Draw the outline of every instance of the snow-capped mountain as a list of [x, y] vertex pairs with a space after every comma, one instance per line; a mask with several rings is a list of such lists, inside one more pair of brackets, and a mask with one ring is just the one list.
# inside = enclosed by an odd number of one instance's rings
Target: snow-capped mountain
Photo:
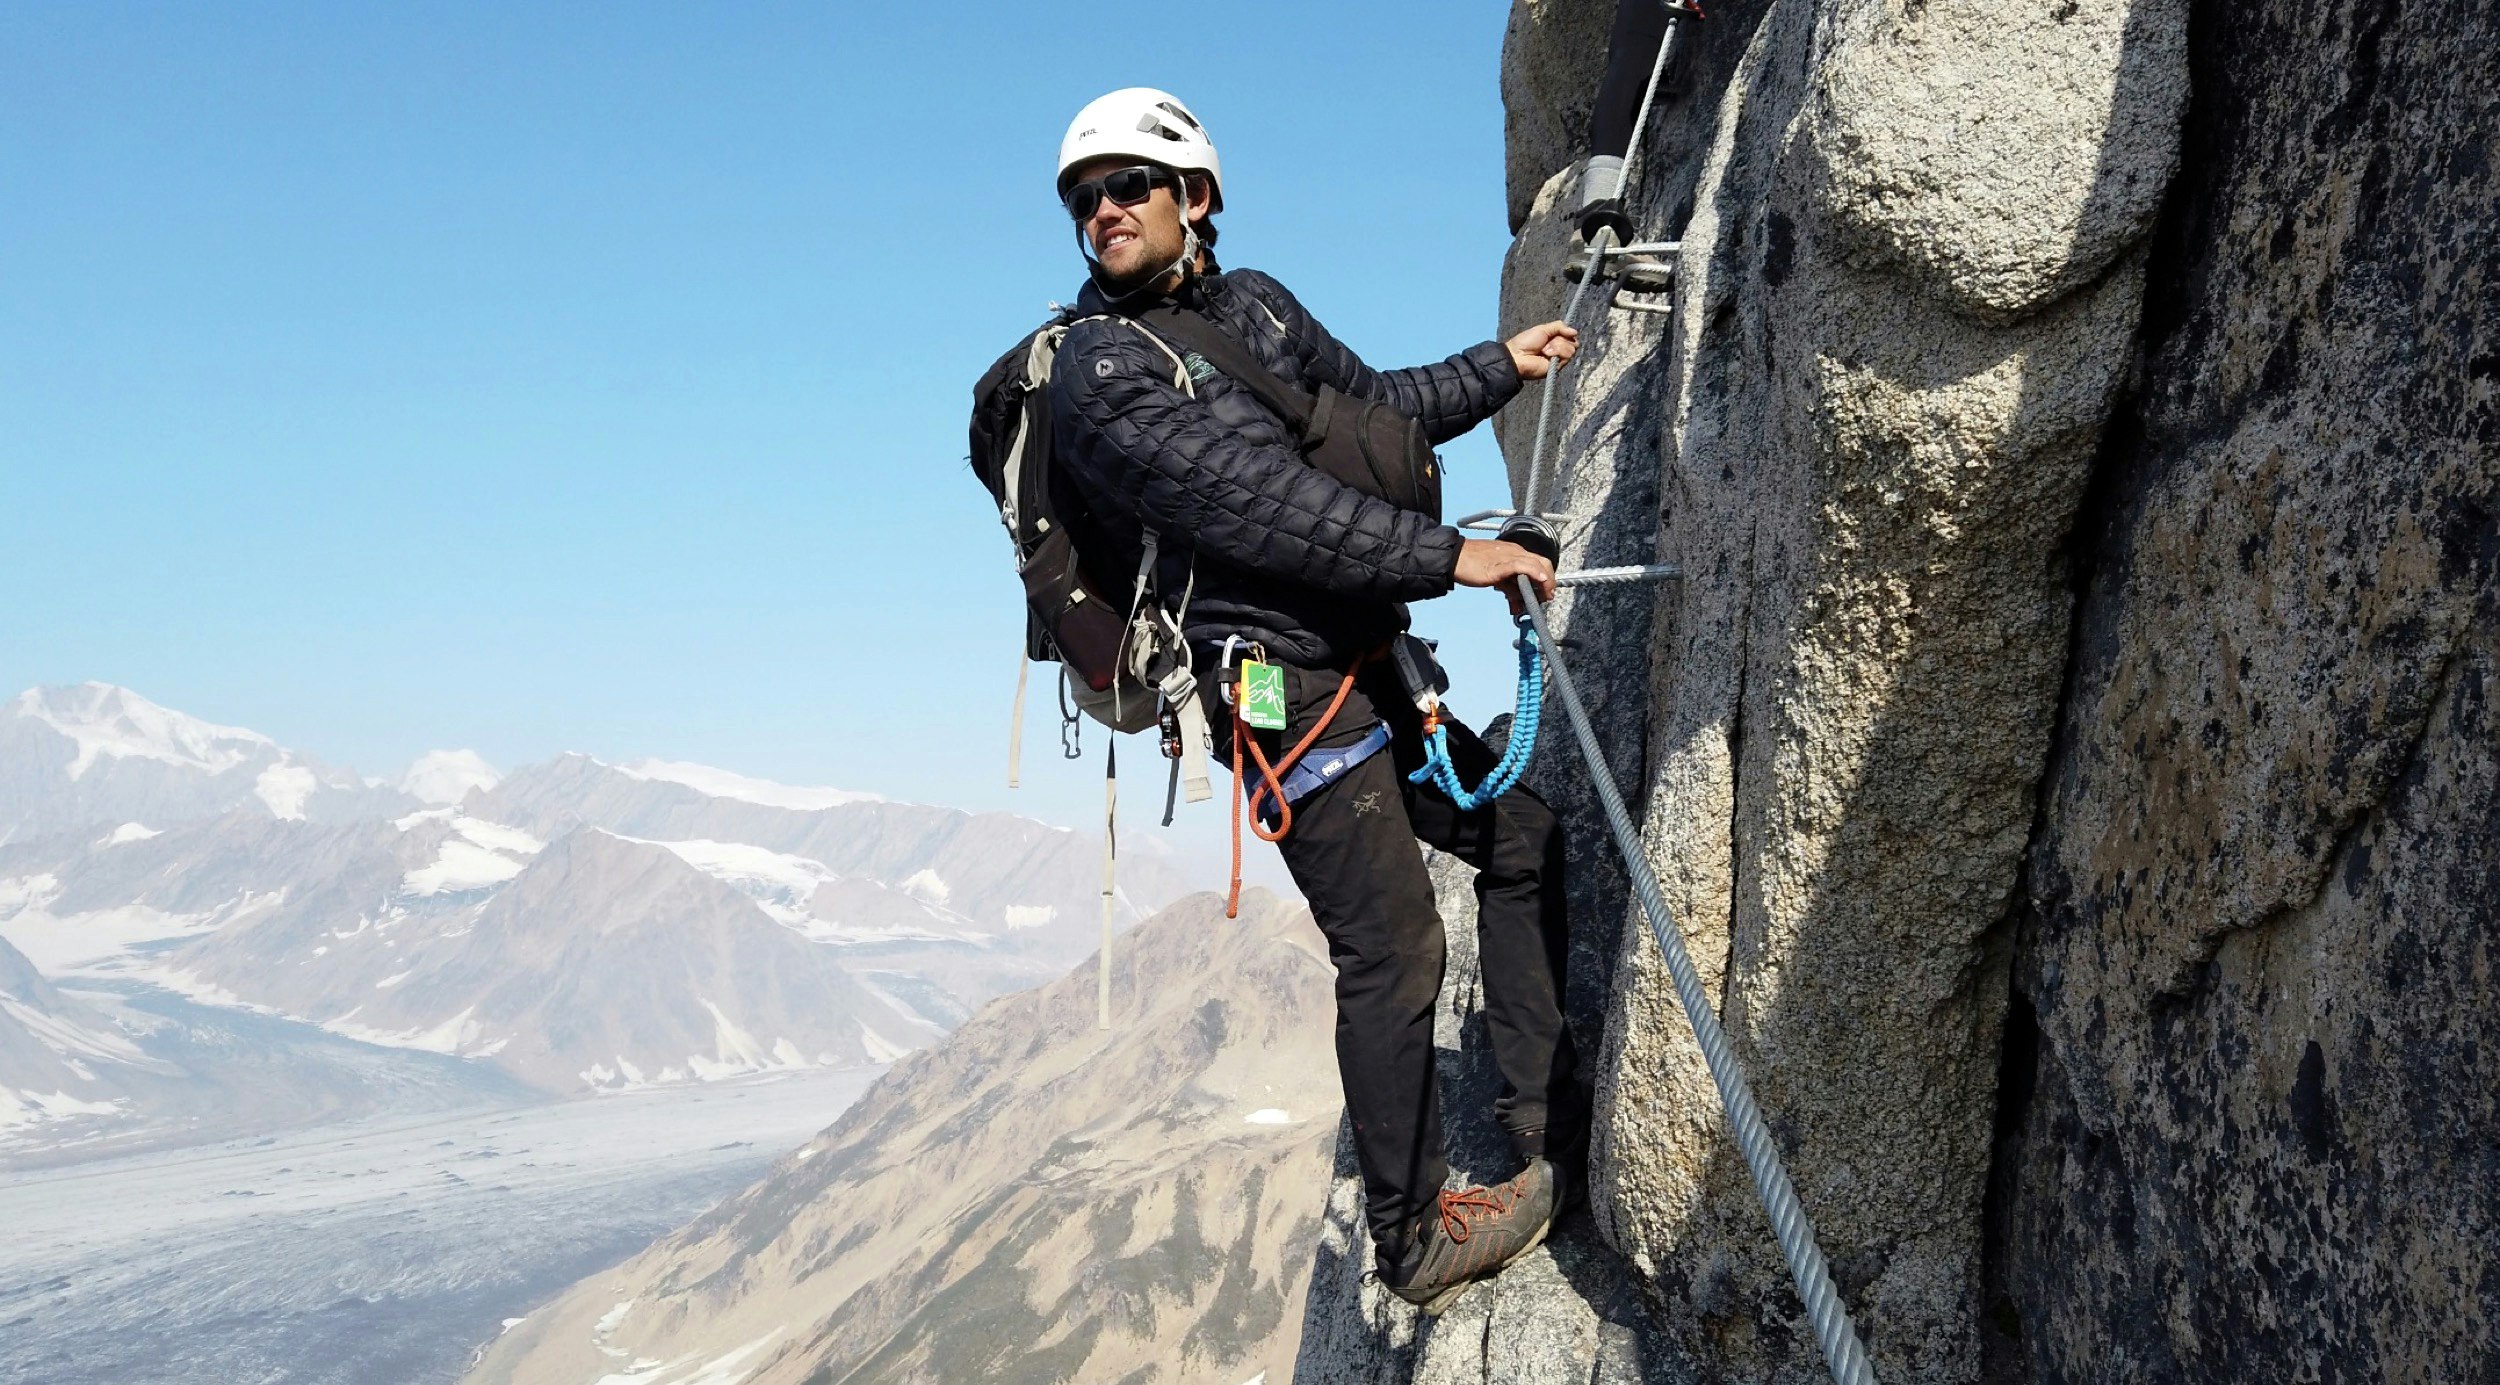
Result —
[[398, 786], [402, 792], [426, 804], [439, 806], [458, 804], [471, 790], [492, 788], [502, 776], [474, 750], [432, 750], [419, 757], [400, 778]]
[[[0, 843], [0, 932], [47, 974], [93, 985], [158, 987], [203, 1002], [305, 1020], [351, 1039], [478, 1060], [545, 1091], [601, 1090], [799, 1067], [885, 1061], [930, 1042], [992, 996], [1046, 980], [1094, 949], [1099, 927], [1099, 839], [1033, 822], [779, 784], [679, 761], [611, 765], [573, 754], [502, 777], [466, 751], [426, 755], [395, 790], [319, 778], [310, 761], [252, 732], [207, 725], [112, 687], [32, 691], [10, 703], [17, 750], [19, 825], [51, 825]], [[1180, 873], [1155, 854], [1132, 853], [1123, 869], [1122, 926], [1183, 893]], [[246, 786], [272, 768], [310, 773], [329, 810], [282, 813]], [[78, 800], [90, 778], [128, 771], [117, 797]]]
[[166, 979], [201, 994], [233, 993], [372, 1042], [480, 1058], [544, 1090], [612, 1089], [645, 1083], [702, 1080], [778, 1069], [887, 1061], [938, 1036], [942, 1027], [849, 974], [838, 953], [774, 918], [756, 901], [665, 848], [582, 827], [544, 844], [516, 829], [448, 813], [418, 815], [364, 836], [340, 886], [208, 935], [165, 958]]
[[274, 818], [337, 821], [417, 806], [397, 789], [375, 786], [278, 745], [260, 733], [206, 722], [160, 706], [127, 689], [92, 682], [75, 686], [32, 688], [0, 706], [0, 843], [77, 830], [148, 830], [246, 807]]
[[[1092, 950], [1099, 938], [1100, 839], [1008, 814], [976, 814], [831, 790], [790, 788], [684, 765], [613, 766], [584, 755], [567, 755], [516, 772], [468, 805], [471, 811], [546, 837], [577, 824], [676, 846], [689, 860], [783, 908], [805, 915], [820, 935], [895, 965], [941, 966], [949, 954], [977, 962], [964, 943], [994, 961], [1017, 963], [1012, 983], [969, 987], [972, 1001], [1049, 979]], [[1188, 892], [1192, 881], [1151, 848], [1125, 852], [1120, 867], [1119, 926], [1125, 927]]]

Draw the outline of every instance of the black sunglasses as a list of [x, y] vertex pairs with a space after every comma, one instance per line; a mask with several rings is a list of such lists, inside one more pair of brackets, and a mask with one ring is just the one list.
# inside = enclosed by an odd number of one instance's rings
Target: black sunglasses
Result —
[[1157, 185], [1178, 187], [1181, 180], [1171, 171], [1148, 165], [1140, 165], [1114, 170], [1097, 179], [1074, 183], [1062, 193], [1063, 204], [1073, 220], [1081, 222], [1093, 217], [1105, 197], [1119, 206], [1134, 206], [1146, 200]]

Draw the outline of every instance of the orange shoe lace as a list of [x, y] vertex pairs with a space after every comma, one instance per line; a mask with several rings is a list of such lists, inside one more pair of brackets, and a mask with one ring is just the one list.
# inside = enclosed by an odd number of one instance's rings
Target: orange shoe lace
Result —
[[1522, 1194], [1509, 1183], [1498, 1187], [1475, 1187], [1458, 1190], [1444, 1190], [1439, 1195], [1442, 1234], [1453, 1244], [1463, 1244], [1471, 1238], [1474, 1221], [1508, 1213]]

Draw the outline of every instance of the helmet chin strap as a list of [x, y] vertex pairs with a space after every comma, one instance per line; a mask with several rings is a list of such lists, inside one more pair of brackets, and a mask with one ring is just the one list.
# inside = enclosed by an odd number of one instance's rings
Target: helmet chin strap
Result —
[[1089, 263], [1089, 277], [1117, 306], [1153, 292], [1169, 276], [1179, 272], [1185, 279], [1204, 246], [1195, 231], [1194, 222], [1183, 217], [1184, 245], [1179, 258], [1145, 279], [1139, 286], [1124, 291], [1118, 290], [1105, 279], [1101, 263], [1094, 253], [1082, 225], [1075, 229], [1081, 253]]

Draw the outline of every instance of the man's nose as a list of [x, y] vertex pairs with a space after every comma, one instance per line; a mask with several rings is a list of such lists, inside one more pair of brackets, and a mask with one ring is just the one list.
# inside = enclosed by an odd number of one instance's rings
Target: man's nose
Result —
[[1097, 243], [1113, 229], [1122, 223], [1126, 210], [1105, 196], [1089, 221], [1089, 230]]

